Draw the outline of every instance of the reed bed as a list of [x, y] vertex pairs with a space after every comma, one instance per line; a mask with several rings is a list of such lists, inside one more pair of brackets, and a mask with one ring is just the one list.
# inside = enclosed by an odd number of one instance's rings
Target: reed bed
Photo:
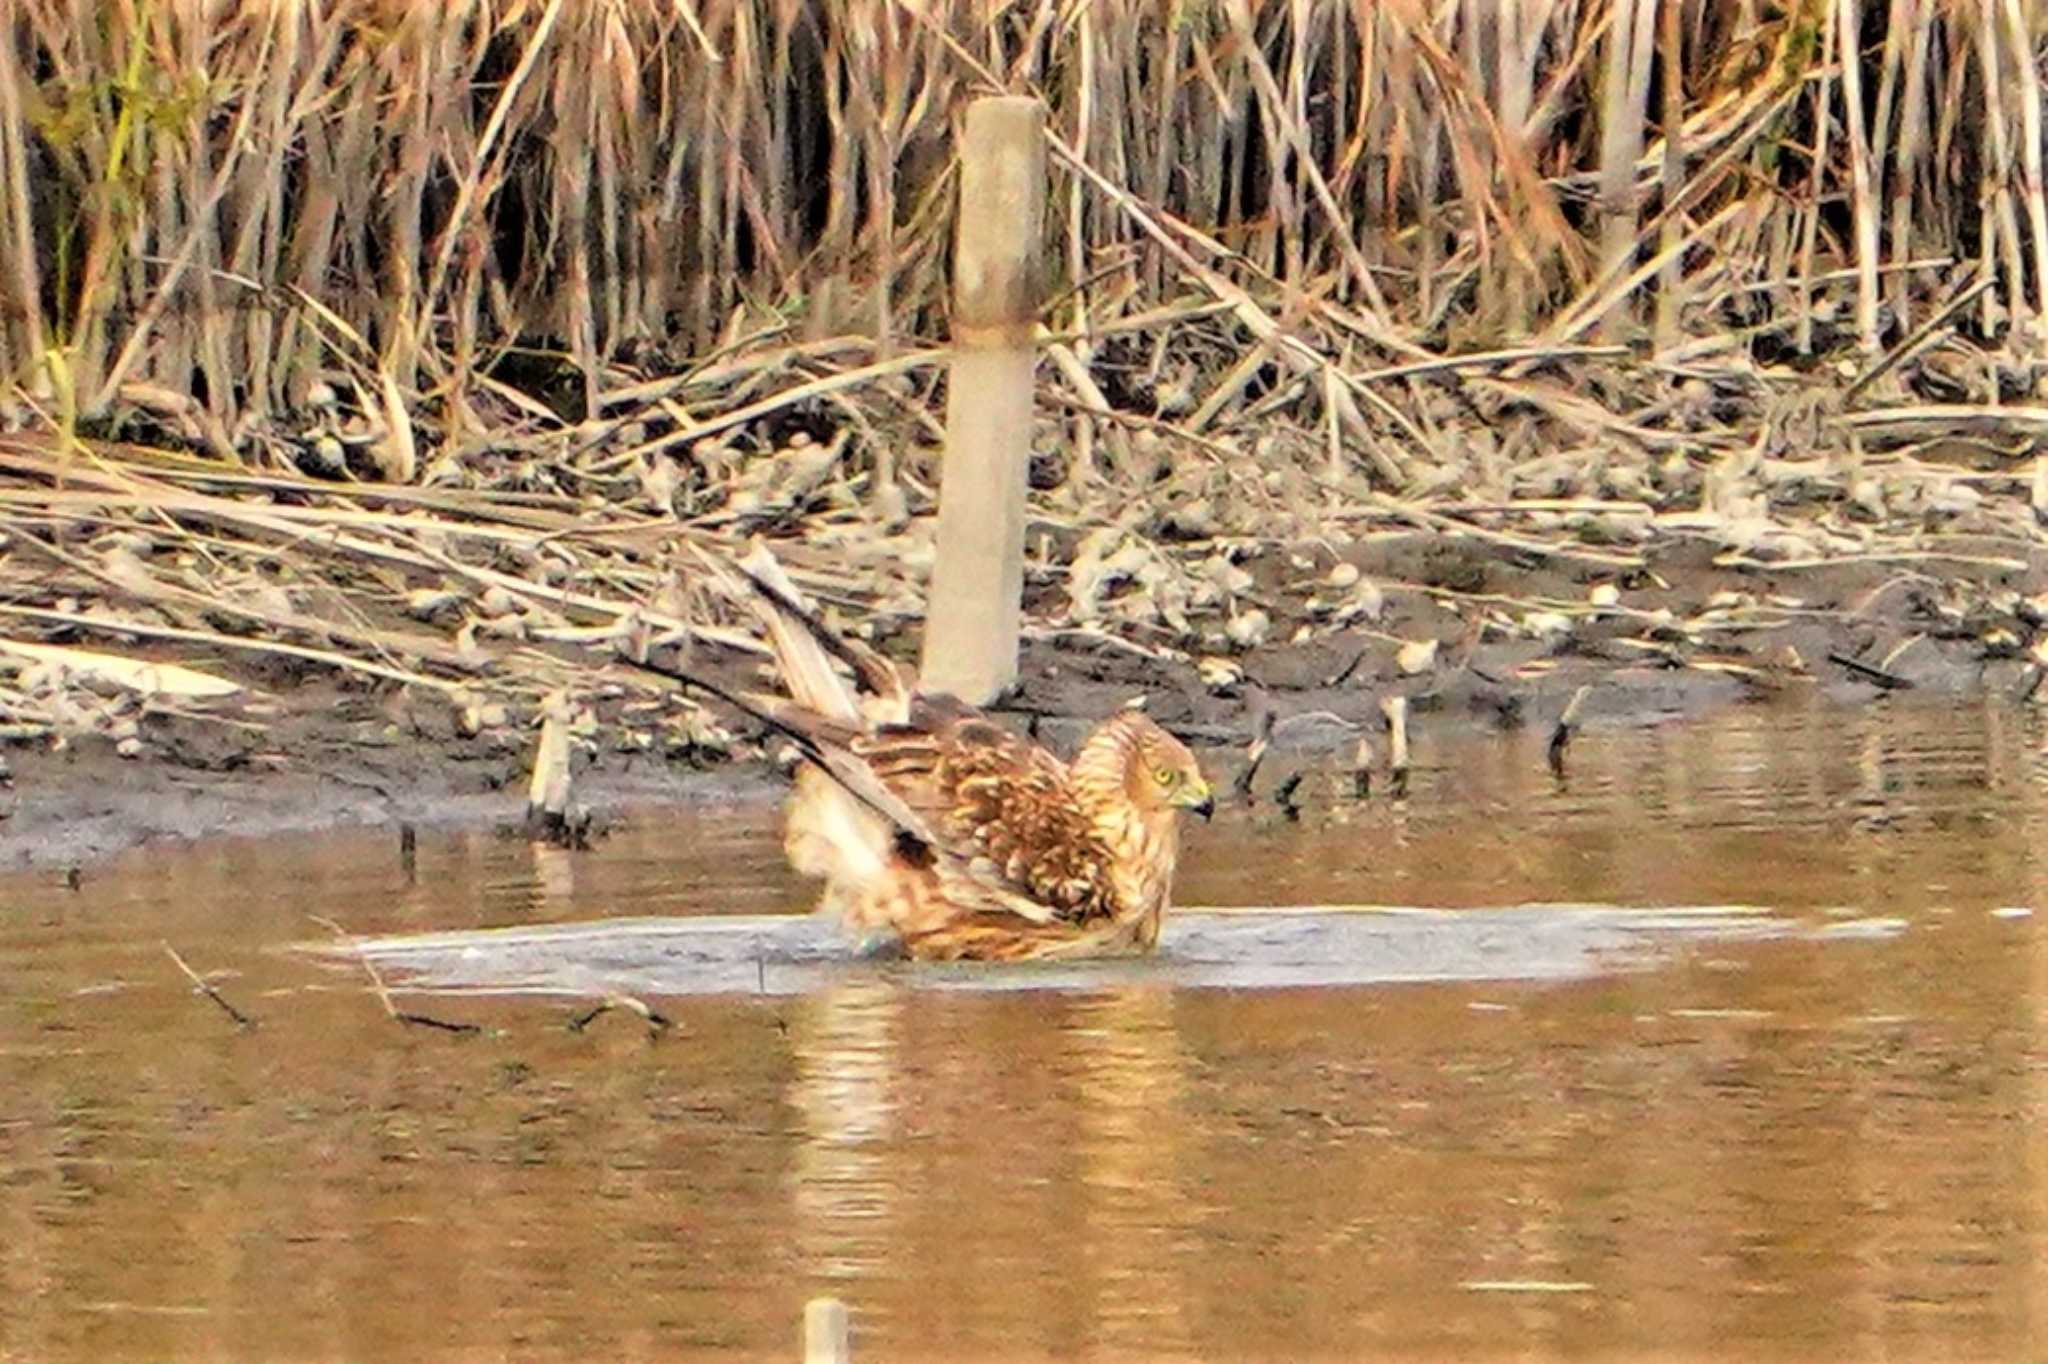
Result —
[[[885, 634], [920, 616], [940, 441], [955, 124], [966, 100], [998, 90], [1042, 95], [1054, 133], [1030, 577], [1033, 630], [1203, 665], [1219, 686], [1276, 625], [1243, 565], [1271, 545], [1334, 544], [1399, 526], [1625, 574], [1662, 540], [1704, 538], [1729, 562], [1797, 566], [1857, 556], [2026, 566], [2048, 503], [2036, 393], [2048, 354], [2048, 210], [2041, 165], [2041, 15], [2018, 0], [1384, 0], [1102, 0], [1085, 6], [980, 0], [503, 0], [499, 2], [18, 0], [0, 18], [0, 398], [0, 628], [25, 639], [154, 638], [273, 655], [449, 693], [473, 725], [565, 689], [633, 687], [640, 741], [711, 750], [726, 736], [656, 681], [591, 682], [588, 648], [751, 647], [678, 550], [763, 535], [849, 627]], [[1297, 613], [1306, 632], [1349, 629], [1376, 614], [1377, 584], [1346, 580]], [[62, 728], [48, 678], [29, 670], [4, 697], [19, 722]], [[1497, 604], [1489, 628], [1550, 631], [1555, 603]], [[1936, 458], [1964, 434], [1982, 459]]]

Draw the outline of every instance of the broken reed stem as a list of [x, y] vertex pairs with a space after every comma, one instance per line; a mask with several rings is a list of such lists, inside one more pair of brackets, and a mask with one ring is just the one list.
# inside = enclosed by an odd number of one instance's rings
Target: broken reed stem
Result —
[[1389, 765], [1392, 793], [1397, 797], [1405, 795], [1408, 781], [1409, 757], [1407, 718], [1409, 707], [1408, 697], [1396, 695], [1381, 700], [1381, 708], [1389, 733]]
[[191, 982], [197, 991], [209, 998], [243, 1030], [252, 1030], [258, 1026], [256, 1020], [233, 1005], [209, 982], [199, 975], [168, 942], [164, 940], [162, 947], [167, 956]]
[[1262, 714], [1256, 732], [1247, 750], [1247, 764], [1234, 781], [1233, 788], [1238, 797], [1249, 803], [1253, 796], [1253, 786], [1258, 772], [1270, 748], [1271, 738], [1276, 722], [1276, 712], [1268, 705]]
[[1275, 790], [1274, 797], [1276, 803], [1290, 822], [1299, 821], [1301, 814], [1301, 807], [1297, 798], [1298, 791], [1304, 780], [1305, 774], [1299, 770], [1288, 775]]
[[1909, 679], [1889, 671], [1883, 666], [1873, 665], [1852, 656], [1831, 650], [1827, 655], [1829, 661], [1885, 690], [1899, 690], [1912, 689], [1915, 684]]
[[572, 773], [569, 726], [573, 718], [573, 709], [565, 693], [558, 691], [547, 697], [542, 706], [542, 721], [529, 782], [526, 816], [529, 821], [542, 819], [565, 820], [569, 814], [572, 788]]
[[571, 727], [576, 718], [576, 709], [565, 690], [556, 689], [542, 701], [541, 720], [524, 817], [529, 834], [536, 839], [570, 850], [588, 850], [595, 815], [588, 809], [573, 803]]
[[1591, 685], [1581, 685], [1573, 693], [1555, 725], [1548, 744], [1547, 757], [1552, 771], [1562, 775], [1566, 751], [1577, 730], [1578, 715], [1591, 689]]

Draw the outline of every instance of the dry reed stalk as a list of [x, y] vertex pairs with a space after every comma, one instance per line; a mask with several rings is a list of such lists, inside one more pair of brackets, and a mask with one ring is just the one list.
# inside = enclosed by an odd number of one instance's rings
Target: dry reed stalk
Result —
[[[1796, 295], [1796, 347], [1803, 356], [1812, 352], [1815, 275], [1815, 252], [1821, 215], [1821, 198], [1828, 161], [1829, 144], [1832, 74], [1823, 71], [1815, 85], [1812, 106], [1814, 149], [1809, 166], [1806, 202], [1801, 218], [1801, 239], [1797, 275], [1803, 282]], [[1819, 47], [1824, 52], [1831, 50], [1838, 9], [1825, 4]]]
[[[1811, 33], [1824, 20], [1841, 55], [1858, 53], [1863, 6], [1847, 0], [1777, 18], [1696, 3], [1351, 6], [1327, 0], [1218, 7], [1030, 7], [1012, 29], [985, 29], [968, 0], [923, 7], [741, 3], [706, 12], [640, 3], [588, 8], [536, 2], [473, 24], [412, 10], [391, 26], [371, 0], [344, 0], [323, 10], [265, 10], [238, 28], [199, 12], [152, 10], [101, 30], [37, 9], [10, 36], [48, 58], [20, 150], [4, 146], [10, 240], [68, 235], [55, 298], [33, 255], [14, 253], [9, 355], [14, 372], [52, 321], [62, 322], [89, 419], [133, 372], [176, 390], [204, 376], [203, 406], [237, 451], [250, 448], [246, 418], [287, 422], [319, 370], [331, 364], [272, 291], [293, 282], [348, 321], [403, 393], [435, 393], [459, 447], [503, 425], [497, 402], [477, 404], [472, 375], [528, 338], [552, 337], [589, 408], [622, 350], [671, 335], [700, 348], [737, 316], [828, 283], [861, 281], [861, 323], [882, 356], [942, 308], [941, 217], [949, 112], [978, 83], [1038, 88], [1086, 162], [1165, 222], [1188, 224], [1219, 245], [1209, 262], [1239, 286], [1337, 273], [1326, 301], [1366, 320], [1381, 347], [1440, 337], [1471, 299], [1512, 334], [1555, 321], [1560, 271], [1583, 296], [1584, 232], [1558, 211], [1559, 191], [1598, 181], [1601, 273], [1627, 276], [1645, 189], [1699, 200], [1710, 185], [1677, 181], [1774, 102], [1777, 88], [1837, 56]], [[1836, 158], [1825, 117], [1812, 124], [1807, 180], [1818, 190], [1849, 189], [1867, 295], [1876, 229], [1897, 261], [1929, 223], [1936, 245], [1954, 242], [1968, 198], [1926, 152], [1933, 90], [1944, 81], [1942, 143], [1970, 156], [1969, 117], [1952, 96], [1971, 57], [1994, 97], [1988, 36], [2019, 83], [2016, 127], [1990, 108], [1983, 196], [2003, 198], [1997, 149], [2038, 126], [2038, 95], [2016, 1], [1901, 0], [1886, 14], [1875, 127]], [[1121, 308], [1155, 308], [1179, 281], [1119, 203], [1070, 180], [1052, 267], [1078, 286], [1113, 252], [1124, 262], [1105, 293]], [[1643, 154], [1645, 102], [1657, 47], [1671, 72], [1661, 149]], [[1811, 210], [1784, 197], [1756, 225], [1778, 241], [1790, 217], [1805, 260]], [[112, 69], [142, 95], [94, 104], [87, 73]], [[1840, 60], [1848, 124], [1862, 120], [1860, 62]], [[1072, 299], [1082, 329], [1105, 320], [1090, 287]], [[197, 315], [209, 308], [248, 315], [231, 328]], [[1857, 298], [1860, 334], [1875, 326], [1869, 298]], [[1891, 277], [1889, 302], [1903, 310], [1910, 286]], [[1667, 271], [1659, 297], [1683, 293], [1684, 278]], [[151, 189], [116, 194], [110, 173]]]
[[[1657, 0], [1615, 0], [1615, 21], [1609, 32], [1603, 80], [1600, 169], [1602, 228], [1602, 268], [1617, 272], [1632, 255], [1637, 231], [1635, 164], [1642, 153], [1651, 55], [1654, 50], [1654, 10]], [[1611, 329], [1611, 315], [1602, 315], [1602, 329]]]
[[[1933, 0], [1904, 0], [1894, 12], [1894, 23], [1888, 30], [1888, 43], [1899, 30], [1899, 20], [1911, 18], [1911, 43], [1904, 56], [1906, 85], [1899, 113], [1899, 135], [1892, 177], [1893, 190], [1889, 218], [1893, 262], [1909, 259], [1914, 255], [1913, 208], [1921, 160], [1931, 121], [1927, 107], [1930, 39], [1935, 13]], [[1899, 327], [1911, 327], [1910, 280], [1902, 271], [1889, 277], [1890, 299]]]
[[1878, 218], [1875, 202], [1876, 190], [1870, 143], [1865, 130], [1862, 85], [1861, 27], [1858, 0], [1836, 0], [1836, 38], [1844, 101], [1850, 168], [1850, 189], [1854, 228], [1854, 250], [1858, 273], [1856, 303], [1856, 329], [1860, 347], [1869, 354], [1878, 350]]
[[2022, 117], [2020, 135], [2022, 182], [2027, 207], [2033, 254], [2035, 294], [2031, 316], [2041, 345], [2048, 346], [2048, 182], [2044, 182], [2041, 141], [2043, 133], [2041, 84], [2032, 28], [2015, 0], [2003, 0], [2002, 11], [2011, 52], [2010, 68], [2017, 76]]
[[[1683, 124], [1684, 113], [1682, 24], [1678, 0], [1662, 0], [1658, 13], [1658, 45], [1662, 86], [1661, 118], [1664, 148], [1661, 166], [1663, 203], [1675, 203], [1681, 190], [1684, 163]], [[1666, 352], [1679, 342], [1682, 266], [1679, 248], [1680, 222], [1676, 215], [1666, 214], [1659, 239], [1661, 256], [1666, 262], [1659, 278], [1655, 332], [1657, 349]]]
[[[1990, 158], [1982, 168], [1979, 201], [1982, 238], [1981, 255], [1987, 274], [2002, 265], [2007, 279], [2016, 281], [2022, 277], [2018, 220], [2012, 194], [2010, 136], [2004, 111], [2003, 44], [1999, 41], [1995, 0], [1979, 0], [1974, 33]], [[1994, 296], [1986, 294], [1979, 323], [1990, 332]]]

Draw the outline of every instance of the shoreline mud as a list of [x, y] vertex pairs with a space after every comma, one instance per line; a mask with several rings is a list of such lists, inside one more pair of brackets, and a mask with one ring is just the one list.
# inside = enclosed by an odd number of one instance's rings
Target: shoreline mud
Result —
[[[1098, 718], [1140, 696], [1156, 716], [1200, 747], [1220, 789], [1237, 783], [1256, 738], [1268, 740], [1255, 794], [1263, 798], [1303, 765], [1351, 763], [1362, 739], [1377, 765], [1387, 760], [1383, 700], [1406, 696], [1410, 729], [1423, 744], [1521, 726], [1552, 728], [1576, 695], [1581, 730], [1683, 719], [1710, 724], [1717, 708], [1798, 698], [1828, 704], [2030, 701], [2042, 677], [2033, 607], [2048, 587], [2048, 566], [2030, 549], [2024, 573], [1962, 548], [1950, 564], [1839, 563], [1805, 569], [1724, 568], [1680, 545], [1648, 556], [1648, 567], [1629, 579], [1434, 536], [1387, 536], [1355, 543], [1346, 560], [1379, 589], [1380, 609], [1353, 629], [1302, 629], [1321, 608], [1304, 582], [1350, 579], [1323, 550], [1266, 551], [1249, 562], [1261, 581], [1243, 594], [1272, 612], [1266, 641], [1223, 657], [1152, 653], [1107, 635], [1028, 633], [1019, 684], [997, 714], [1064, 751]], [[348, 676], [302, 675], [285, 685], [215, 655], [205, 666], [251, 689], [225, 710], [145, 712], [127, 756], [101, 736], [17, 741], [2, 751], [9, 777], [0, 797], [0, 868], [67, 870], [157, 842], [301, 834], [345, 827], [521, 827], [536, 734], [533, 715], [514, 710], [473, 734], [446, 697]], [[783, 784], [760, 737], [733, 715], [729, 750], [665, 754], [634, 733], [605, 677], [625, 665], [591, 656], [589, 723], [574, 758], [576, 800], [603, 825], [618, 814], [775, 802]], [[908, 632], [881, 645], [907, 659], [914, 641]], [[1425, 666], [1416, 667], [1415, 642], [1438, 641]], [[721, 664], [736, 679], [753, 661], [734, 657]], [[1560, 618], [1522, 629], [1537, 608]]]

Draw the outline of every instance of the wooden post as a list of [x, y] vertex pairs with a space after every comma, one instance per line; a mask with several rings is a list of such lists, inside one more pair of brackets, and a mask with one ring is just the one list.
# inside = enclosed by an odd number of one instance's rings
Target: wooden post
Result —
[[1021, 605], [1024, 508], [1033, 411], [1034, 330], [1039, 301], [1037, 259], [1046, 195], [1044, 111], [1037, 99], [988, 96], [967, 109], [956, 220], [953, 344], [936, 554], [921, 661], [920, 686], [979, 706], [993, 700], [1016, 679]]
[[844, 1304], [835, 1298], [819, 1297], [807, 1301], [804, 1317], [804, 1364], [851, 1364], [848, 1313]]

